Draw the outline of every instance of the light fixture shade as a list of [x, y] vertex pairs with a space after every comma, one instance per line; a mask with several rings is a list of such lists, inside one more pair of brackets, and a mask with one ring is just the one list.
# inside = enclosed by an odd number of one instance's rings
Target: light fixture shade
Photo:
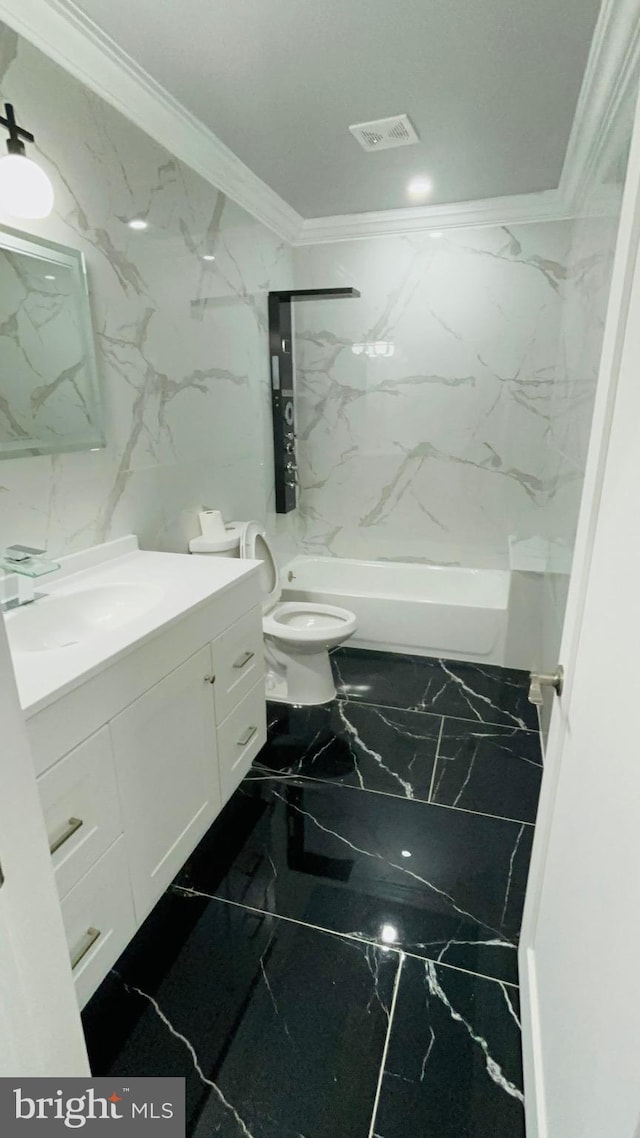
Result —
[[0, 209], [17, 218], [37, 219], [47, 217], [51, 212], [54, 202], [53, 188], [47, 175], [38, 164], [21, 154], [9, 154], [0, 158]]

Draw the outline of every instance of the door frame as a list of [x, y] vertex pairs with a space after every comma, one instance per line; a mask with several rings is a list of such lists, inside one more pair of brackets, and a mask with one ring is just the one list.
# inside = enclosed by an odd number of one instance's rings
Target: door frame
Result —
[[544, 774], [536, 824], [518, 956], [522, 1011], [522, 1034], [527, 1138], [550, 1138], [546, 1121], [546, 1104], [542, 1060], [535, 950], [536, 933], [562, 761], [563, 746], [573, 683], [573, 663], [580, 649], [580, 636], [609, 449], [611, 426], [626, 335], [630, 299], [640, 261], [640, 105], [639, 101], [636, 106], [630, 151], [621, 208], [592, 423], [559, 659], [565, 667], [565, 681], [561, 698], [555, 698], [545, 756]]

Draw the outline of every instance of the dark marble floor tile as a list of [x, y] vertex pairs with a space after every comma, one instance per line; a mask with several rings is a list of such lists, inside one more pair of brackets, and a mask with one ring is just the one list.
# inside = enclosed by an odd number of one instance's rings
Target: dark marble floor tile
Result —
[[332, 704], [316, 707], [293, 707], [283, 704], [272, 704], [269, 708], [269, 738], [258, 759], [258, 765], [283, 774], [302, 775], [338, 784], [393, 794], [408, 798], [428, 800], [442, 717], [419, 713], [336, 700]]
[[518, 993], [504, 985], [407, 958], [403, 963], [375, 1126], [377, 1138], [525, 1138]]
[[167, 894], [83, 1014], [93, 1074], [127, 1076], [182, 1075], [186, 1078], [188, 1133], [193, 1138], [248, 1138], [333, 1138], [337, 1133], [352, 1138], [368, 1138], [399, 955], [223, 903], [174, 893]]
[[351, 700], [429, 712], [487, 723], [495, 723], [538, 730], [536, 709], [528, 702], [528, 673], [511, 669], [417, 656], [388, 653], [344, 647], [334, 652], [331, 657], [338, 694]]
[[535, 821], [542, 771], [542, 758], [538, 733], [514, 728], [473, 724], [468, 721], [445, 718], [440, 741], [431, 801], [529, 822]]
[[517, 980], [516, 954], [533, 827], [427, 804], [294, 778], [282, 782], [257, 771], [246, 779], [180, 875], [178, 884], [335, 931], [373, 940], [511, 981]]

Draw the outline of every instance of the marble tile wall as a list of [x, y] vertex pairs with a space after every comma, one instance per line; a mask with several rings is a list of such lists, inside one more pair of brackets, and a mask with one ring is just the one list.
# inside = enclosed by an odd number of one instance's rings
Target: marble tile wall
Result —
[[[556, 550], [570, 550], [577, 516], [617, 218], [460, 230], [431, 235], [346, 242], [292, 250], [11, 30], [0, 24], [0, 93], [36, 133], [41, 160], [55, 183], [56, 207], [51, 219], [29, 224], [30, 232], [83, 249], [87, 260], [100, 376], [106, 411], [108, 448], [92, 452], [0, 462], [0, 541], [22, 541], [61, 554], [134, 530], [148, 547], [182, 550], [198, 528], [196, 512], [203, 504], [219, 508], [229, 517], [256, 517], [275, 531], [282, 558], [301, 552], [502, 568], [508, 561], [508, 536], [550, 538]], [[285, 518], [274, 518], [266, 317], [266, 292], [293, 286], [356, 285], [362, 298], [296, 306], [300, 508]], [[545, 581], [545, 663], [549, 663], [561, 628], [566, 580], [550, 563]], [[125, 223], [138, 214], [150, 222], [146, 232], [132, 232]]]
[[[198, 530], [196, 512], [204, 504], [222, 509], [227, 516], [266, 519], [273, 508], [266, 311], [268, 289], [292, 287], [291, 249], [38, 51], [0, 23], [0, 95], [15, 104], [18, 117], [35, 133], [41, 160], [53, 180], [56, 197], [55, 213], [46, 221], [29, 223], [29, 231], [83, 250], [87, 260], [100, 378], [105, 401], [108, 447], [101, 451], [0, 462], [0, 541], [22, 541], [61, 554], [133, 531], [147, 547], [181, 550]], [[149, 229], [133, 233], [125, 223], [134, 216], [146, 217]], [[14, 219], [0, 215], [0, 223], [23, 229]], [[213, 254], [216, 261], [202, 261], [203, 253]]]
[[[509, 537], [547, 536], [551, 529], [566, 529], [565, 513], [575, 514], [577, 471], [549, 464], [546, 452], [560, 398], [564, 421], [570, 424], [585, 395], [565, 382], [559, 349], [561, 326], [569, 303], [578, 342], [592, 317], [592, 296], [584, 286], [588, 273], [598, 274], [597, 252], [572, 253], [573, 223], [569, 221], [448, 231], [443, 234], [353, 241], [295, 250], [296, 287], [350, 285], [361, 289], [362, 299], [300, 303], [296, 310], [300, 509], [279, 524], [282, 556], [296, 548], [325, 555], [411, 560], [482, 567], [506, 567]], [[576, 447], [585, 430], [574, 423]]]
[[[572, 551], [589, 441], [619, 215], [619, 201], [614, 199], [610, 216], [579, 218], [572, 223], [568, 262], [568, 286], [565, 292], [560, 323], [556, 372], [549, 403], [549, 421], [543, 457], [545, 477], [558, 479], [558, 491], [546, 514], [546, 537]], [[550, 568], [558, 566], [551, 557]], [[564, 558], [565, 567], [570, 558]]]

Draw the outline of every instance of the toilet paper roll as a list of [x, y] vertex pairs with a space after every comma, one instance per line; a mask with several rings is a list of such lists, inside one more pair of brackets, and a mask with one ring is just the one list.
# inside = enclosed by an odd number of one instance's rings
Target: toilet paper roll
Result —
[[220, 511], [211, 509], [200, 511], [198, 515], [203, 537], [219, 540], [225, 537], [225, 525], [223, 517]]

